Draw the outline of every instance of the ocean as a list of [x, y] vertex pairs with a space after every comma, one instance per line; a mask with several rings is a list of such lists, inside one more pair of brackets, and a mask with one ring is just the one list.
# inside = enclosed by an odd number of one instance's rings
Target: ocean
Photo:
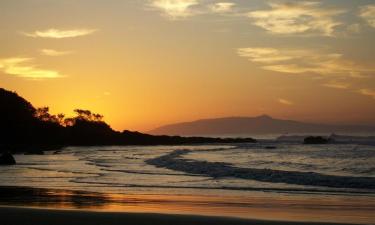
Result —
[[[270, 199], [277, 199], [279, 206], [292, 207], [302, 210], [313, 206], [325, 210], [336, 206], [340, 213], [354, 212], [348, 221], [374, 221], [373, 211], [375, 204], [375, 146], [362, 144], [343, 144], [309, 145], [272, 141], [262, 141], [258, 143], [218, 145], [158, 146], [109, 146], [87, 147], [68, 147], [61, 150], [49, 151], [42, 155], [15, 155], [17, 165], [0, 167], [0, 186], [43, 188], [93, 192], [105, 194], [135, 196], [139, 195], [148, 196], [205, 196], [209, 198], [221, 198], [220, 206], [226, 209], [230, 216], [254, 217], [253, 207], [273, 208]], [[253, 201], [262, 195], [261, 200]], [[241, 209], [238, 214], [235, 208]], [[305, 215], [306, 219], [312, 219]], [[306, 203], [317, 202], [313, 204]]]

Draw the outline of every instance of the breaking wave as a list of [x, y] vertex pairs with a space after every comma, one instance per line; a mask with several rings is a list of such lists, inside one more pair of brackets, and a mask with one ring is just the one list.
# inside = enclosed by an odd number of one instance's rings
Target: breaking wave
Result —
[[156, 158], [146, 160], [146, 163], [157, 167], [161, 167], [190, 174], [195, 174], [217, 178], [222, 178], [229, 177], [254, 180], [263, 182], [280, 183], [311, 186], [317, 186], [335, 188], [371, 189], [375, 189], [375, 177], [363, 177], [343, 176], [329, 175], [312, 172], [288, 171], [268, 169], [248, 168], [240, 168], [236, 167], [231, 164], [222, 162], [211, 162], [186, 159], [180, 157], [191, 152], [191, 150], [176, 150], [172, 152]]

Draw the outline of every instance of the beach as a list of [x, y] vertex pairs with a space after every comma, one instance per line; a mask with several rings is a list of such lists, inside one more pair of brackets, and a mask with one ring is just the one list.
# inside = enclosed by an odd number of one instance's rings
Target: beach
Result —
[[323, 223], [301, 222], [275, 221], [256, 220], [221, 217], [216, 217], [189, 215], [183, 215], [140, 213], [101, 212], [74, 210], [39, 209], [35, 208], [9, 207], [0, 207], [0, 216], [2, 224], [7, 225], [20, 225], [31, 224], [48, 225], [52, 224], [59, 225], [73, 224], [86, 225], [114, 225], [123, 224], [146, 225], [154, 224], [161, 225], [245, 225], [311, 225], [322, 225], [324, 224], [337, 225], [340, 223]]
[[[359, 145], [326, 145], [310, 146], [298, 144], [278, 143], [261, 143], [217, 145], [155, 146], [112, 146], [70, 147], [57, 151], [46, 151], [44, 155], [14, 155], [18, 165], [0, 167], [0, 189], [1, 221], [8, 221], [4, 224], [72, 224], [75, 220], [82, 224], [124, 224], [163, 224], [309, 224], [313, 223], [330, 224], [374, 224], [375, 199], [373, 165], [373, 146]], [[276, 148], [266, 149], [271, 144]]]
[[159, 225], [172, 224], [271, 224], [370, 224], [374, 221], [373, 210], [375, 206], [375, 202], [366, 202], [366, 198], [360, 199], [343, 198], [339, 200], [311, 198], [296, 198], [285, 196], [270, 197], [259, 193], [247, 193], [253, 200], [247, 201], [233, 198], [185, 195], [160, 195], [108, 194], [79, 191], [73, 191], [57, 189], [47, 189], [23, 187], [0, 187], [0, 219], [6, 225], [43, 224], [149, 224], [151, 223]]
[[0, 0], [0, 225], [325, 225], [375, 225], [375, 0], [72, 0]]

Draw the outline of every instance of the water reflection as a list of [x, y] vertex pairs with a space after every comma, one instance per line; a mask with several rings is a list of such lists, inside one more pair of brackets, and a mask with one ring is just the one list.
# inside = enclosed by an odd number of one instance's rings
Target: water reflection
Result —
[[338, 196], [323, 197], [320, 195], [298, 195], [278, 194], [273, 195], [268, 193], [256, 192], [249, 192], [247, 196], [236, 196], [184, 195], [130, 194], [98, 193], [92, 192], [69, 190], [16, 187], [0, 187], [0, 205], [5, 205], [50, 208], [67, 209], [79, 209], [95, 211], [128, 212], [163, 213], [178, 214], [186, 214], [226, 216], [246, 218], [263, 219], [318, 222], [324, 220], [324, 222], [334, 222], [359, 223], [368, 224], [375, 221], [375, 216], [372, 211], [375, 207], [375, 199], [367, 196]]
[[39, 207], [70, 208], [82, 209], [103, 207], [109, 201], [108, 197], [103, 194], [97, 193], [92, 193], [80, 191], [68, 190], [48, 189], [38, 188], [16, 187], [0, 187], [0, 203], [4, 204], [19, 205], [23, 205]]

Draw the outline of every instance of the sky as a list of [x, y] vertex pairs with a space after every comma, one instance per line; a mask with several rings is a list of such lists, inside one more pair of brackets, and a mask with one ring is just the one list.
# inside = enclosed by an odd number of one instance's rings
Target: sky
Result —
[[89, 109], [104, 115], [104, 119], [116, 130], [124, 129], [146, 131], [165, 124], [207, 118], [234, 116], [254, 116], [265, 114], [278, 118], [334, 124], [362, 124], [375, 125], [375, 0], [331, 0], [315, 1], [239, 0], [228, 1], [204, 0], [0, 0], [0, 87], [15, 91], [27, 99], [36, 107], [49, 106], [52, 113], [61, 113], [72, 115], [75, 108]]

